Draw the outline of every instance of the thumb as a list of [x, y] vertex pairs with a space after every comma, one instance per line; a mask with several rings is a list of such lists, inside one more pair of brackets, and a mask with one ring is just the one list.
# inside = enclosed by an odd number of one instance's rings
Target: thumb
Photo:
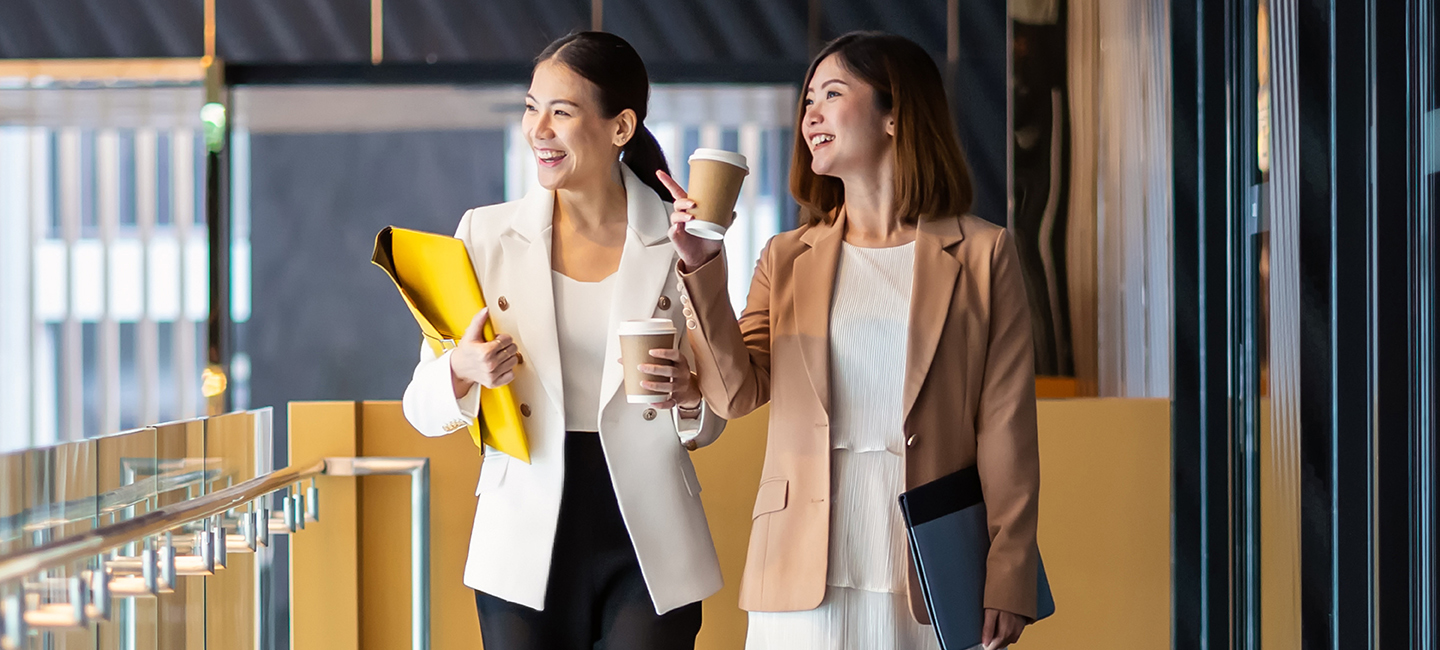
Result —
[[484, 342], [483, 333], [484, 326], [488, 321], [488, 308], [482, 308], [475, 316], [467, 327], [462, 337], [462, 341], [471, 342]]
[[997, 645], [998, 625], [998, 613], [995, 609], [985, 609], [985, 618], [982, 635], [982, 644], [986, 650], [993, 650], [992, 644]]

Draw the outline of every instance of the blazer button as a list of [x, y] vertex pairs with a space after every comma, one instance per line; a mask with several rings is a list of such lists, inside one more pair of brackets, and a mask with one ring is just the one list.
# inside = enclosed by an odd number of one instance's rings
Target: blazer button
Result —
[[698, 325], [695, 320], [691, 319], [687, 321], [687, 328], [692, 330], [696, 329]]
[[520, 410], [522, 415], [527, 418], [531, 416], [531, 409], [528, 404], [521, 403]]
[[669, 297], [662, 295], [658, 302], [658, 308], [661, 310], [668, 310], [671, 305], [671, 301]]
[[497, 302], [498, 305], [502, 311], [508, 310], [509, 305], [508, 301], [505, 296], [500, 296]]
[[651, 408], [646, 408], [642, 413], [642, 418], [647, 421], [653, 421], [656, 417], [656, 413], [655, 409]]
[[522, 353], [516, 352], [516, 361], [517, 365], [524, 365], [524, 358]]
[[684, 447], [689, 451], [696, 451], [698, 448], [698, 443], [693, 439], [684, 443]]
[[907, 447], [909, 446], [913, 446], [916, 440], [917, 435], [910, 435], [906, 442]]
[[687, 305], [682, 311], [684, 315], [688, 318], [693, 318], [695, 315], [692, 309]]

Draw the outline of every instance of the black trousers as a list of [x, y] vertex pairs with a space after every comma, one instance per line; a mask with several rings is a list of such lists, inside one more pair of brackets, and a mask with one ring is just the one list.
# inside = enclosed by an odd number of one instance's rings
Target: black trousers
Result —
[[544, 608], [541, 612], [477, 591], [475, 596], [485, 650], [692, 650], [701, 624], [701, 603], [693, 603], [658, 616], [639, 567], [634, 547], [622, 519], [598, 434], [572, 432], [567, 434], [565, 480]]

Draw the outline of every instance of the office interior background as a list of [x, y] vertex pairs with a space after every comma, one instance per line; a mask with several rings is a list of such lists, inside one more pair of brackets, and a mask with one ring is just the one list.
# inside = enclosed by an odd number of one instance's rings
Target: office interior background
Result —
[[[534, 163], [518, 127], [531, 61], [550, 40], [580, 28], [614, 31], [637, 47], [654, 83], [648, 121], [682, 184], [690, 151], [712, 146], [745, 153], [752, 166], [727, 243], [732, 303], [742, 306], [755, 256], [770, 236], [798, 225], [787, 183], [798, 89], [810, 56], [829, 39], [858, 28], [900, 33], [929, 49], [941, 69], [978, 192], [974, 214], [1011, 229], [1020, 251], [1033, 318], [1043, 466], [1040, 537], [1059, 612], [1028, 631], [1018, 648], [1440, 648], [1436, 584], [1437, 210], [1440, 169], [1435, 0], [7, 0], [0, 19], [0, 648], [478, 648], [473, 602], [459, 581], [479, 460], [467, 439], [424, 440], [406, 425], [396, 405], [415, 365], [418, 331], [387, 277], [369, 263], [376, 233], [387, 224], [449, 234], [466, 208], [518, 198], [535, 186]], [[700, 648], [741, 648], [745, 619], [734, 603], [766, 429], [763, 412], [733, 423], [718, 444], [693, 454], [728, 586], [706, 602]]]

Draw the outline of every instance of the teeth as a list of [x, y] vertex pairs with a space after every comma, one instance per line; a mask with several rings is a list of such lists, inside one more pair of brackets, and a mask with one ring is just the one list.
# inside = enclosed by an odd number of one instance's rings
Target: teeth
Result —
[[834, 140], [834, 136], [826, 134], [817, 134], [811, 137], [811, 143], [813, 147], [823, 143], [829, 142]]
[[544, 162], [552, 162], [560, 159], [564, 157], [566, 153], [550, 150], [544, 150], [542, 151], [537, 151], [537, 157]]

